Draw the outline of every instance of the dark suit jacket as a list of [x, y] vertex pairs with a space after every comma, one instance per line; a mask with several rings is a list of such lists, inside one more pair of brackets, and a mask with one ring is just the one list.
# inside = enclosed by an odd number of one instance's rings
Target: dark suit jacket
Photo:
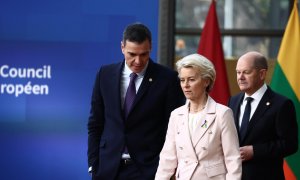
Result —
[[[298, 132], [295, 108], [292, 101], [274, 92], [268, 87], [250, 121], [245, 138], [240, 142], [240, 146], [253, 145], [254, 155], [253, 159], [242, 163], [242, 180], [264, 180], [268, 179], [273, 180], [280, 180], [284, 179], [283, 166], [283, 158], [296, 152], [298, 148]], [[240, 107], [244, 97], [244, 93], [241, 93], [229, 99], [229, 107], [233, 109], [236, 126], [239, 131], [239, 127], [238, 123]]]
[[94, 86], [91, 104], [91, 108], [88, 126], [88, 162], [89, 166], [93, 166], [94, 174], [100, 180], [113, 179], [117, 173], [125, 143], [132, 158], [143, 174], [144, 179], [154, 179], [158, 164], [160, 152], [164, 143], [169, 118], [171, 111], [185, 103], [185, 99], [181, 89], [178, 74], [174, 71], [155, 63], [149, 59], [149, 64], [132, 106], [131, 111], [126, 119], [124, 119], [120, 94], [120, 87], [121, 73], [125, 62], [103, 66], [98, 72]]

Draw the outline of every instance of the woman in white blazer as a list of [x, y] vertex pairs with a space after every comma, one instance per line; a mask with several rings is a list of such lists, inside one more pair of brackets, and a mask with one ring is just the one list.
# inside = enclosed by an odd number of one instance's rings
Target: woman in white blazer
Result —
[[212, 88], [215, 80], [216, 74], [213, 64], [206, 58], [198, 54], [193, 54], [185, 57], [176, 63], [179, 75], [181, 87], [187, 99], [187, 104], [174, 110], [171, 114], [164, 146], [160, 154], [160, 160], [155, 179], [158, 180], [169, 180], [175, 174], [176, 180], [204, 180], [208, 179], [221, 180], [237, 180], [241, 179], [241, 160], [239, 150], [238, 135], [234, 123], [233, 114], [231, 109], [214, 101], [208, 94]]

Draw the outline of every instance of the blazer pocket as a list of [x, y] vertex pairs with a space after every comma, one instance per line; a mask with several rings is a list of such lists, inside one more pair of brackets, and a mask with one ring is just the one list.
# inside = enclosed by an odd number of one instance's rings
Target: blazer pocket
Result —
[[227, 172], [225, 167], [224, 163], [217, 163], [219, 164], [215, 164], [207, 166], [205, 168], [206, 173], [208, 177], [211, 177], [216, 176], [221, 174], [225, 174]]

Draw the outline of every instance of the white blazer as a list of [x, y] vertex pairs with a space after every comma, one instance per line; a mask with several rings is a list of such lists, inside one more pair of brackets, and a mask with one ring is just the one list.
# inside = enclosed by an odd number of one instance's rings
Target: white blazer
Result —
[[188, 103], [174, 110], [171, 114], [165, 142], [162, 150], [160, 154], [160, 159], [158, 168], [155, 179], [158, 180], [169, 180], [175, 172], [176, 180], [226, 180], [240, 180], [242, 170], [237, 131], [234, 122], [232, 110], [226, 106], [217, 103], [210, 97], [208, 97], [208, 101], [204, 110], [205, 114], [204, 118], [199, 122], [194, 132], [190, 136], [188, 118]]

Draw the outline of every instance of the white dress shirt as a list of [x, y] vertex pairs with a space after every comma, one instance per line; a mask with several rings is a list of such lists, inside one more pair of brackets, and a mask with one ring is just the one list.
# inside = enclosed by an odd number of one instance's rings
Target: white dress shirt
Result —
[[240, 107], [239, 122], [239, 127], [241, 127], [242, 118], [244, 113], [247, 102], [246, 98], [248, 97], [252, 97], [253, 99], [253, 101], [251, 103], [251, 111], [249, 121], [250, 121], [259, 103], [267, 89], [267, 85], [265, 83], [261, 88], [257, 90], [254, 94], [250, 96], [245, 93], [245, 95], [243, 101], [243, 102]]
[[[122, 70], [121, 85], [121, 91], [120, 89], [121, 97], [121, 101], [122, 107], [124, 106], [124, 102], [127, 89], [129, 85], [130, 79], [130, 75], [132, 72], [128, 66], [127, 65], [125, 60], [125, 65], [123, 71]], [[136, 92], [138, 92], [138, 90], [141, 84], [145, 74], [148, 64], [149, 63], [147, 63], [144, 69], [139, 73], [137, 73], [138, 76], [135, 81]]]

